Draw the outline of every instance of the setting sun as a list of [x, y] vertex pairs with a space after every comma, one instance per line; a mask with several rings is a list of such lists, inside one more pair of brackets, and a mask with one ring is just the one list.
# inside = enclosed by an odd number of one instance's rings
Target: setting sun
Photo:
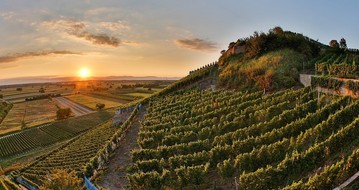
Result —
[[82, 68], [79, 73], [79, 76], [82, 78], [88, 78], [90, 74], [88, 69], [86, 68]]

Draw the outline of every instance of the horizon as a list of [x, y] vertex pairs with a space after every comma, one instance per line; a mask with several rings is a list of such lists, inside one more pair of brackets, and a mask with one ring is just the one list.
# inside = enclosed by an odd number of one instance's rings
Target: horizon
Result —
[[[15, 80], [19, 83], [25, 83], [38, 80], [51, 80], [58, 78], [75, 78], [79, 80], [83, 77], [88, 78], [119, 76], [178, 78], [186, 76], [190, 71], [217, 60], [220, 55], [220, 51], [227, 48], [229, 43], [238, 39], [252, 35], [254, 31], [261, 31], [266, 32], [271, 28], [279, 26], [286, 30], [300, 33], [324, 44], [328, 44], [331, 39], [345, 38], [349, 48], [359, 48], [359, 37], [355, 34], [359, 27], [351, 24], [351, 19], [358, 17], [355, 7], [359, 4], [354, 1], [339, 2], [322, 0], [314, 2], [308, 0], [299, 2], [276, 1], [275, 3], [262, 0], [257, 2], [228, 0], [219, 2], [213, 0], [209, 2], [194, 1], [190, 4], [173, 1], [148, 1], [144, 2], [124, 1], [117, 1], [95, 2], [88, 0], [75, 2], [67, 0], [59, 2], [53, 1], [43, 1], [29, 2], [20, 0], [16, 3], [10, 0], [0, 1], [0, 24], [4, 27], [0, 28], [0, 35], [4, 37], [0, 44], [0, 86]], [[87, 76], [82, 76], [79, 72], [85, 68], [89, 70]]]
[[152, 81], [159, 81], [157, 80], [165, 81], [169, 81], [178, 80], [181, 78], [179, 77], [168, 77], [146, 76], [113, 76], [93, 77], [89, 77], [85, 79], [82, 79], [78, 77], [63, 77], [43, 76], [36, 76], [32, 77], [19, 77], [4, 79], [0, 79], [0, 87], [27, 84], [25, 85], [32, 84], [40, 84], [51, 83], [72, 82], [97, 81], [141, 81], [145, 80]]

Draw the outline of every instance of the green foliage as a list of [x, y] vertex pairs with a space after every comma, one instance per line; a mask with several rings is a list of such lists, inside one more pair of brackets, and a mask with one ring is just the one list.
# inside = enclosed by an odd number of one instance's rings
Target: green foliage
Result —
[[344, 52], [337, 52], [335, 53], [327, 53], [321, 56], [321, 59], [316, 60], [315, 63], [315, 69], [318, 74], [338, 77], [345, 78], [357, 78], [359, 74], [359, 68], [356, 62], [359, 56], [356, 54], [348, 52], [342, 53]]
[[39, 91], [41, 93], [45, 93], [45, 89], [44, 88], [40, 88]]
[[64, 119], [70, 117], [70, 116], [72, 112], [70, 108], [60, 108], [56, 113], [57, 119], [59, 120]]
[[[293, 183], [298, 188], [308, 180], [301, 176], [308, 176], [318, 167], [330, 161], [337, 162], [336, 155], [341, 151], [341, 147], [348, 147], [355, 146], [355, 137], [359, 131], [353, 127], [357, 125], [356, 117], [359, 110], [359, 102], [347, 97], [319, 96], [308, 88], [303, 88], [298, 90], [287, 90], [264, 96], [259, 92], [250, 93], [246, 92], [185, 90], [153, 99], [150, 104], [141, 126], [137, 141], [143, 148], [132, 151], [132, 160], [136, 169], [128, 172], [130, 176], [136, 176], [136, 180], [130, 181], [130, 187], [134, 189], [140, 189], [147, 185], [160, 189], [172, 188], [195, 189], [213, 185], [220, 181], [224, 183], [230, 183], [236, 175], [240, 174], [238, 186], [242, 189], [279, 189]], [[148, 176], [153, 176], [159, 185], [146, 183]], [[220, 175], [222, 179], [213, 177], [214, 172]], [[161, 177], [163, 172], [169, 173], [165, 178]]]
[[329, 42], [329, 46], [332, 48], [339, 49], [339, 44], [337, 40], [332, 40]]
[[56, 169], [55, 169], [46, 177], [48, 178], [43, 181], [43, 185], [40, 188], [40, 190], [46, 190], [50, 189], [55, 190], [76, 190], [81, 189], [82, 185], [82, 179], [78, 178], [76, 173], [75, 171], [67, 172], [66, 170]]
[[227, 160], [226, 160], [221, 163], [218, 163], [217, 166], [218, 170], [219, 168], [219, 172], [222, 177], [224, 177], [228, 178], [233, 177], [235, 170], [233, 163], [232, 164], [231, 159]]
[[317, 86], [325, 88], [332, 89], [337, 91], [340, 90], [341, 87], [344, 87], [350, 90], [355, 94], [357, 94], [359, 91], [359, 82], [351, 80], [346, 80], [346, 81], [330, 77], [326, 77], [312, 76], [311, 85], [313, 86]]
[[113, 145], [112, 137], [120, 137], [123, 133], [127, 131], [131, 121], [137, 113], [136, 108], [129, 118], [129, 119], [124, 122], [121, 127], [113, 127], [110, 121], [109, 121], [102, 124], [82, 135], [72, 139], [58, 148], [38, 158], [32, 163], [21, 169], [21, 175], [26, 177], [38, 184], [42, 183], [41, 179], [45, 178], [46, 174], [55, 166], [60, 169], [66, 169], [70, 167], [78, 173], [84, 173], [87, 177], [92, 177], [94, 169], [98, 169], [99, 165], [104, 163], [108, 159], [108, 155], [111, 153], [112, 149], [108, 149], [109, 145]]
[[300, 34], [295, 33], [288, 31], [284, 31], [279, 27], [275, 27], [268, 32], [270, 33], [262, 33], [254, 32], [254, 34], [248, 38], [239, 41], [244, 41], [245, 46], [245, 56], [250, 59], [253, 58], [258, 57], [268, 52], [288, 48], [296, 51], [310, 57], [316, 56], [320, 52], [320, 48], [317, 43], [315, 43], [304, 36]]
[[12, 181], [11, 180], [6, 178], [2, 176], [0, 176], [0, 189], [3, 190], [21, 190], [21, 188]]
[[101, 110], [104, 108], [105, 108], [105, 104], [103, 103], [97, 103], [96, 105], [96, 109]]
[[327, 77], [323, 77], [313, 76], [311, 81], [311, 85], [314, 86], [318, 86], [320, 87], [332, 89], [336, 90], [340, 90], [344, 83], [344, 81], [335, 79], [336, 78]]
[[90, 129], [111, 118], [111, 114], [104, 112], [95, 112], [97, 113], [90, 114], [83, 116], [64, 121], [59, 121], [55, 122], [50, 125], [46, 125], [40, 128], [32, 128], [16, 133], [8, 135], [5, 137], [0, 139], [0, 158], [6, 158], [32, 150], [37, 148], [44, 147], [51, 144], [67, 139], [74, 137], [80, 133]]
[[145, 173], [143, 172], [130, 175], [126, 175], [127, 179], [131, 185], [134, 189], [145, 190], [146, 189], [155, 190], [159, 190], [164, 189], [164, 184], [168, 183], [168, 181], [166, 181], [167, 175], [168, 175], [166, 171], [162, 172], [164, 173], [160, 173], [153, 171], [151, 172], [147, 172]]

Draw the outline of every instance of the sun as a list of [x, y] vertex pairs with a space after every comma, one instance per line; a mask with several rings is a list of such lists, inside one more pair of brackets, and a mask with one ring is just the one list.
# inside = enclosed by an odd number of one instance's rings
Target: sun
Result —
[[79, 76], [84, 79], [88, 78], [90, 75], [90, 73], [88, 69], [86, 68], [82, 68], [79, 72]]

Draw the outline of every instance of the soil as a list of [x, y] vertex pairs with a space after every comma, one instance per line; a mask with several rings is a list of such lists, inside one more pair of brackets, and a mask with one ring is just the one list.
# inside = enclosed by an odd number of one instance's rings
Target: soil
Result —
[[126, 138], [124, 138], [120, 145], [115, 151], [111, 157], [103, 174], [98, 181], [97, 184], [104, 188], [112, 190], [126, 189], [129, 185], [126, 177], [127, 171], [126, 173], [126, 168], [132, 164], [131, 160], [131, 156], [130, 154], [131, 150], [138, 148], [137, 141], [137, 136], [140, 129], [140, 121], [142, 120], [145, 113], [145, 108], [142, 108], [142, 110], [136, 118], [126, 135]]

